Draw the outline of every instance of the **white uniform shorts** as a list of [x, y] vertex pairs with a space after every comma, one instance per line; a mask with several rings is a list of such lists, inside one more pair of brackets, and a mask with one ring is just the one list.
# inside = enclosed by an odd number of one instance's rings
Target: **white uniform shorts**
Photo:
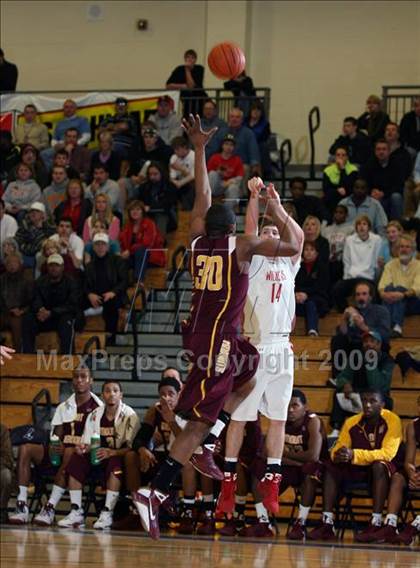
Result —
[[239, 421], [253, 421], [257, 420], [259, 412], [271, 420], [286, 420], [293, 387], [294, 367], [294, 356], [289, 339], [285, 338], [269, 344], [261, 344], [257, 346], [260, 357], [259, 366], [256, 375], [256, 384], [252, 392], [240, 404], [231, 416], [232, 420]]

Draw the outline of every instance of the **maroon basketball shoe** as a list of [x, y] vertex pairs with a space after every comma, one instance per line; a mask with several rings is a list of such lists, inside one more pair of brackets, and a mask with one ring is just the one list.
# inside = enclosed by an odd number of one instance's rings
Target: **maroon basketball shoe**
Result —
[[301, 519], [297, 519], [294, 523], [290, 530], [288, 532], [286, 536], [288, 539], [300, 541], [305, 539], [306, 533], [306, 529]]
[[159, 506], [169, 497], [157, 491], [144, 488], [132, 493], [132, 499], [140, 515], [140, 520], [145, 531], [149, 533], [152, 539], [159, 539], [160, 535], [159, 524]]
[[271, 513], [275, 515], [279, 512], [279, 505], [278, 501], [279, 491], [279, 486], [282, 478], [281, 474], [277, 473], [266, 473], [263, 479], [258, 482], [257, 486], [257, 490], [261, 495], [263, 504], [267, 510]]
[[224, 474], [216, 464], [214, 460], [214, 453], [207, 448], [203, 447], [203, 450], [201, 454], [194, 453], [190, 459], [190, 462], [197, 471], [203, 475], [212, 479], [219, 481], [224, 481]]
[[177, 533], [185, 535], [190, 535], [194, 533], [195, 523], [192, 510], [185, 510], [182, 515], [177, 529]]
[[311, 531], [307, 535], [307, 540], [314, 540], [333, 541], [337, 539], [334, 529], [334, 525], [329, 523], [322, 522], [321, 524], [316, 527]]
[[259, 521], [247, 527], [243, 527], [238, 534], [241, 537], [270, 538], [274, 538], [274, 534], [272, 530], [269, 522]]
[[367, 527], [367, 528], [360, 532], [355, 535], [355, 539], [357, 542], [364, 543], [369, 543], [376, 542], [376, 537], [382, 527], [371, 524]]
[[226, 519], [224, 526], [217, 531], [220, 535], [224, 536], [233, 537], [237, 535], [238, 534], [239, 526], [238, 519], [234, 518], [230, 518], [232, 519]]
[[415, 541], [416, 537], [419, 536], [420, 538], [420, 529], [415, 527], [411, 523], [405, 526], [402, 532], [396, 535], [395, 543], [401, 544], [408, 545]]
[[233, 473], [225, 472], [223, 480], [221, 484], [221, 491], [218, 498], [216, 508], [216, 515], [217, 517], [223, 514], [232, 515], [234, 511], [235, 507], [235, 498], [236, 486], [237, 474]]
[[373, 542], [380, 543], [384, 543], [395, 544], [397, 535], [397, 528], [388, 524], [384, 525], [375, 533]]
[[197, 527], [196, 532], [197, 535], [206, 536], [214, 535], [215, 533], [215, 524], [214, 520], [212, 516], [206, 516], [200, 523]]

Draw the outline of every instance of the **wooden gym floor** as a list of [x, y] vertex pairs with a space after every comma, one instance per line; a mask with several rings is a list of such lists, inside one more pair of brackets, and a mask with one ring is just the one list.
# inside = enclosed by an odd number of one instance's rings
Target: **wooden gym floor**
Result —
[[[282, 537], [271, 540], [264, 539], [243, 542], [236, 539], [211, 539], [196, 537], [165, 536], [155, 543], [143, 534], [106, 532], [89, 530], [75, 531], [55, 529], [17, 528], [3, 526], [0, 532], [1, 546], [0, 564], [2, 568], [34, 568], [38, 567], [73, 568], [115, 568], [167, 568], [208, 568], [212, 567], [277, 568], [284, 566], [295, 568], [363, 567], [368, 568], [402, 568], [419, 566], [419, 548], [415, 546], [404, 548], [382, 545], [358, 545], [348, 542], [333, 545], [320, 543], [316, 544], [289, 543]], [[284, 526], [281, 531], [284, 535]]]

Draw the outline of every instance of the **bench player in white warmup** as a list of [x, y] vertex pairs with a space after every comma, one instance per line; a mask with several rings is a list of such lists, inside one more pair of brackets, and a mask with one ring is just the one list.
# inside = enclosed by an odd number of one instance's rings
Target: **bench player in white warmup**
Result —
[[[303, 229], [281, 208], [284, 222], [300, 244], [299, 253], [292, 257], [279, 257], [270, 259], [262, 256], [254, 256], [250, 264], [248, 299], [245, 307], [243, 333], [258, 350], [260, 355], [260, 362], [256, 376], [256, 384], [253, 390], [232, 414], [227, 434], [224, 467], [224, 478], [217, 508], [220, 513], [232, 514], [235, 506], [236, 474], [236, 467], [241, 446], [246, 422], [258, 420], [258, 411], [269, 419], [269, 427], [266, 440], [266, 449], [267, 459], [265, 471], [257, 486], [257, 491], [262, 498], [262, 503], [257, 504], [257, 513], [260, 523], [255, 526], [256, 537], [269, 530], [267, 510], [274, 514], [278, 512], [278, 495], [281, 472], [280, 467], [284, 444], [286, 418], [293, 385], [293, 374], [294, 366], [293, 353], [289, 340], [295, 315], [295, 304], [294, 281], [299, 268], [304, 239]], [[260, 193], [265, 186], [260, 178], [254, 178], [247, 183], [251, 193], [247, 209], [245, 230], [246, 234], [257, 235]], [[283, 238], [280, 230], [266, 218], [260, 231], [260, 238]]]

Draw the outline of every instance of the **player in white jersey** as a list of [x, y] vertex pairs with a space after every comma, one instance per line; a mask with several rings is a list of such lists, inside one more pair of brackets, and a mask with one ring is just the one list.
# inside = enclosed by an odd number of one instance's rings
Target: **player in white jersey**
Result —
[[[267, 460], [265, 472], [257, 487], [263, 502], [263, 514], [258, 516], [264, 519], [264, 506], [272, 513], [278, 513], [278, 491], [281, 478], [280, 467], [284, 444], [285, 428], [288, 407], [293, 387], [293, 370], [294, 366], [293, 353], [289, 339], [295, 316], [295, 302], [294, 285], [295, 277], [299, 269], [304, 237], [302, 229], [281, 206], [284, 218], [284, 229], [293, 232], [300, 245], [299, 253], [292, 257], [283, 257], [270, 259], [259, 256], [253, 257], [249, 271], [249, 284], [248, 297], [244, 315], [243, 335], [259, 350], [260, 362], [256, 377], [256, 384], [253, 390], [232, 414], [231, 421], [227, 432], [224, 468], [224, 478], [218, 502], [218, 511], [229, 515], [233, 512], [235, 501], [236, 477], [236, 466], [242, 442], [246, 422], [258, 420], [258, 411], [269, 419], [269, 427], [266, 439], [266, 448]], [[245, 230], [246, 234], [256, 234], [258, 230], [258, 221], [260, 194], [265, 185], [260, 178], [253, 178], [248, 184], [251, 193], [247, 209]], [[260, 230], [260, 238], [282, 238], [282, 232], [267, 219]]]

